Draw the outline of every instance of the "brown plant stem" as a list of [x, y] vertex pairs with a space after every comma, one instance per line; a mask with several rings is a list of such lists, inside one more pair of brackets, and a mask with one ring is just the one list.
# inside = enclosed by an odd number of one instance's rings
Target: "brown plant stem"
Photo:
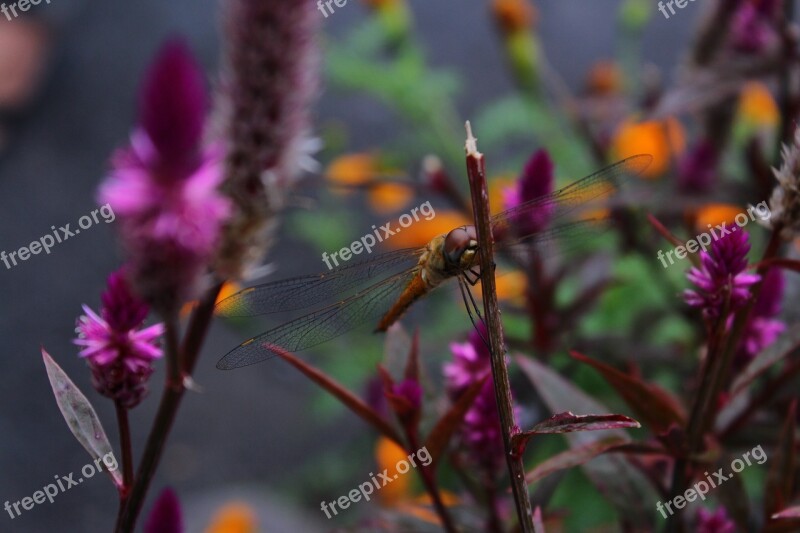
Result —
[[125, 501], [120, 511], [115, 529], [116, 533], [129, 533], [133, 531], [147, 494], [148, 489], [159, 463], [168, 437], [172, 427], [185, 390], [184, 378], [191, 376], [181, 374], [179, 362], [195, 362], [212, 316], [215, 302], [221, 285], [217, 284], [210, 289], [192, 315], [183, 346], [187, 351], [182, 354], [181, 346], [178, 340], [178, 322], [174, 318], [166, 320], [166, 356], [168, 364], [168, 373], [161, 399], [129, 496]]
[[[433, 502], [436, 511], [442, 523], [443, 529], [449, 533], [457, 533], [458, 531], [453, 522], [441, 498], [440, 492], [437, 485], [434, 471], [427, 466], [420, 464], [418, 468], [424, 485]], [[410, 446], [414, 450], [420, 450], [421, 448], [418, 437], [415, 431], [409, 431], [407, 434]]]
[[[767, 267], [762, 265], [756, 270], [762, 277], [760, 281], [752, 287], [750, 299], [746, 306], [737, 313], [729, 333], [725, 336], [722, 324], [711, 336], [709, 344], [709, 361], [704, 369], [700, 387], [697, 394], [697, 398], [693, 406], [688, 429], [688, 460], [684, 458], [676, 460], [670, 494], [674, 496], [683, 492], [687, 481], [687, 466], [693, 455], [701, 450], [705, 433], [712, 428], [717, 412], [717, 398], [729, 380], [730, 369], [734, 354], [740, 342], [751, 311], [760, 293]], [[762, 263], [776, 255], [779, 249], [781, 228], [774, 228], [762, 259]], [[680, 527], [680, 519], [675, 515], [671, 515], [668, 520], [667, 532], [675, 531]]]
[[476, 140], [473, 136], [469, 122], [467, 122], [466, 162], [478, 241], [478, 252], [484, 308], [484, 314], [491, 351], [492, 372], [504, 444], [507, 465], [509, 470], [512, 491], [517, 511], [520, 529], [524, 533], [533, 533], [532, 512], [525, 479], [525, 469], [521, 454], [512, 453], [512, 436], [520, 431], [515, 423], [509, 378], [505, 358], [505, 350], [502, 327], [496, 292], [493, 257], [493, 239], [490, 226], [488, 193], [487, 189], [484, 157], [477, 149]]
[[123, 482], [120, 488], [120, 497], [122, 502], [126, 499], [133, 482], [133, 462], [130, 427], [128, 415], [128, 411], [118, 399], [115, 403], [116, 413], [120, 435], [120, 442], [122, 457], [122, 464]]

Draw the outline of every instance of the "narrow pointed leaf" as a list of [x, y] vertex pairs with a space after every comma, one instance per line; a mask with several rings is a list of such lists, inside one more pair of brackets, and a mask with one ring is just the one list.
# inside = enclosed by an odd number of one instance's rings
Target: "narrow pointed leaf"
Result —
[[770, 517], [775, 520], [796, 519], [800, 519], [800, 506], [794, 506], [782, 510], [774, 514]]
[[[41, 351], [47, 374], [59, 408], [72, 433], [94, 460], [98, 460], [109, 454], [113, 455], [113, 449], [105, 432], [99, 418], [90, 402], [49, 354], [42, 347]], [[119, 468], [113, 471], [107, 470], [113, 481], [118, 487], [122, 486], [122, 480]]]
[[597, 415], [592, 414], [588, 415], [576, 415], [568, 411], [553, 416], [548, 419], [537, 424], [530, 430], [522, 434], [542, 434], [565, 433], [577, 431], [589, 431], [620, 428], [637, 428], [641, 427], [637, 421], [629, 417], [617, 414]]
[[455, 431], [459, 428], [467, 412], [489, 378], [489, 373], [480, 380], [470, 385], [460, 396], [456, 402], [452, 405], [448, 411], [436, 424], [428, 436], [425, 445], [435, 464], [442, 455]]
[[539, 464], [526, 474], [526, 482], [532, 484], [551, 474], [561, 470], [570, 468], [581, 465], [596, 457], [601, 454], [624, 445], [629, 442], [625, 439], [613, 437], [567, 450], [549, 458]]
[[662, 433], [668, 430], [670, 425], [674, 423], [683, 428], [686, 424], [686, 416], [678, 401], [662, 388], [646, 383], [638, 378], [626, 374], [606, 364], [588, 357], [577, 352], [571, 352], [572, 357], [595, 368], [620, 395], [639, 418], [656, 433]]
[[[654, 517], [650, 502], [658, 501], [659, 497], [647, 477], [623, 456], [613, 454], [598, 456], [592, 461], [581, 466], [586, 475], [598, 489], [631, 524], [648, 530], [652, 529]], [[579, 389], [548, 367], [527, 357], [517, 356], [516, 361], [525, 374], [531, 381], [545, 404], [554, 412], [569, 410], [575, 412], [609, 412], [608, 408]], [[629, 440], [628, 434], [620, 429], [598, 431], [568, 433], [564, 434], [572, 449], [614, 437], [620, 439]]]
[[771, 367], [785, 358], [794, 351], [800, 347], [800, 324], [796, 324], [780, 335], [778, 339], [757, 355], [737, 377], [734, 381], [731, 387], [731, 394], [736, 395]]
[[272, 352], [299, 370], [310, 379], [335, 397], [354, 413], [373, 426], [382, 434], [404, 448], [405, 444], [392, 426], [378, 413], [357, 396], [348, 390], [342, 385], [318, 369], [309, 365], [292, 354], [275, 347]]

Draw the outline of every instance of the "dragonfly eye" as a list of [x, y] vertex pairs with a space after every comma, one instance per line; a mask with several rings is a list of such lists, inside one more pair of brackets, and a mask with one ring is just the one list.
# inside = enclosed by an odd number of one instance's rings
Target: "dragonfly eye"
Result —
[[464, 253], [469, 250], [473, 251], [477, 250], [477, 241], [476, 232], [474, 226], [463, 226], [450, 231], [445, 238], [443, 249], [446, 261], [450, 266], [459, 266]]

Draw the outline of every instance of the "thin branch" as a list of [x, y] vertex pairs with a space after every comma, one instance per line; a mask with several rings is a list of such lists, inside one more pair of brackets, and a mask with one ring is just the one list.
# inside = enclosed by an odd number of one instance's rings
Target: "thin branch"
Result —
[[178, 321], [174, 318], [166, 318], [166, 355], [168, 363], [168, 373], [158, 410], [129, 496], [122, 506], [115, 529], [116, 533], [129, 533], [133, 531], [139, 514], [142, 508], [151, 482], [161, 458], [185, 390], [185, 379], [190, 375], [181, 373], [181, 366], [191, 371], [195, 363], [213, 313], [214, 305], [221, 286], [217, 283], [208, 292], [198, 307], [193, 312], [182, 351], [178, 338]]
[[511, 442], [513, 435], [519, 432], [519, 427], [515, 424], [509, 377], [505, 359], [505, 348], [496, 291], [493, 257], [493, 238], [491, 232], [489, 217], [489, 205], [485, 169], [485, 161], [482, 154], [477, 150], [477, 140], [473, 136], [469, 122], [467, 122], [466, 160], [478, 241], [478, 255], [482, 281], [482, 290], [484, 305], [484, 314], [491, 346], [491, 361], [494, 384], [503, 437], [506, 459], [511, 479], [511, 486], [516, 506], [521, 532], [533, 533], [532, 511], [526, 485], [524, 464], [520, 455], [512, 453]]

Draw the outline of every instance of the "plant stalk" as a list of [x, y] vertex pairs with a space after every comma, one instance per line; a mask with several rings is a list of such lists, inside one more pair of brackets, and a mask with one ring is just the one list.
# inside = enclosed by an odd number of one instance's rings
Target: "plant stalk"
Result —
[[491, 351], [491, 362], [493, 379], [503, 438], [507, 465], [509, 470], [512, 491], [518, 515], [520, 530], [524, 533], [530, 533], [534, 531], [530, 501], [525, 480], [525, 469], [521, 455], [512, 453], [512, 436], [520, 431], [514, 420], [513, 407], [509, 378], [505, 358], [505, 347], [499, 307], [497, 299], [493, 257], [493, 239], [490, 226], [488, 197], [484, 157], [477, 149], [476, 140], [473, 136], [469, 122], [467, 122], [466, 162], [478, 241], [478, 252], [485, 318]]

